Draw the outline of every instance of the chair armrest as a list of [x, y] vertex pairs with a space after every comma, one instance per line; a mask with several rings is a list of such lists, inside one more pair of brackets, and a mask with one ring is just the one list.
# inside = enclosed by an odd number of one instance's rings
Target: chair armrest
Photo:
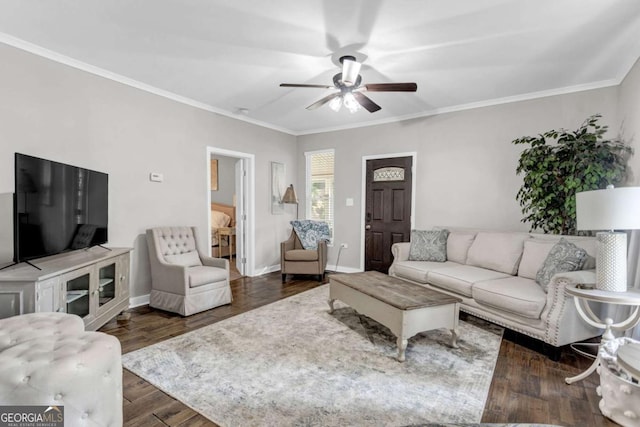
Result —
[[295, 237], [292, 233], [288, 239], [280, 243], [281, 249], [281, 254], [284, 254], [284, 252], [295, 249]]
[[178, 265], [170, 264], [156, 259], [156, 268], [152, 270], [152, 285], [153, 289], [174, 293], [181, 290], [185, 296], [188, 286], [188, 282], [187, 267]]
[[323, 273], [326, 269], [327, 261], [327, 251], [328, 253], [327, 241], [323, 240], [318, 243], [318, 254], [319, 264]]
[[205, 256], [200, 256], [200, 258], [204, 266], [216, 267], [219, 268], [226, 269], [228, 273], [230, 268], [229, 265], [229, 260], [222, 258], [216, 258]]

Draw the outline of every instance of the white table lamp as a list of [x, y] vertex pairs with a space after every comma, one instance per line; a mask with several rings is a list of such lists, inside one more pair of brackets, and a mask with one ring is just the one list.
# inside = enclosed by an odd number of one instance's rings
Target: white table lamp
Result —
[[623, 230], [640, 229], [640, 187], [627, 187], [615, 188], [609, 186], [604, 190], [599, 190], [580, 192], [576, 194], [576, 217], [578, 230], [609, 230], [597, 233], [596, 276], [596, 289], [617, 292], [627, 292], [627, 234], [623, 232], [617, 232], [613, 230]]

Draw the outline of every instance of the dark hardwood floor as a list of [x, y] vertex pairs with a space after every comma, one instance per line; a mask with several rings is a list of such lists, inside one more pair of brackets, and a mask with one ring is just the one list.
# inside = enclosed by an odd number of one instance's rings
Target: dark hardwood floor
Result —
[[[569, 385], [565, 384], [564, 378], [581, 372], [590, 365], [591, 360], [575, 354], [571, 349], [563, 349], [559, 362], [554, 362], [532, 349], [528, 340], [516, 334], [506, 334], [503, 340], [483, 416], [482, 422], [504, 423], [519, 422], [554, 424], [565, 426], [613, 426], [617, 425], [602, 416], [598, 408], [599, 397], [595, 394], [598, 378], [595, 374], [584, 381]], [[318, 286], [319, 282], [289, 276], [289, 282], [281, 284], [281, 274], [277, 272], [254, 278], [241, 278], [231, 282], [234, 300], [232, 304], [187, 317], [151, 309], [147, 306], [131, 309], [131, 319], [124, 322], [112, 321], [99, 330], [120, 338], [123, 354], [213, 323]], [[124, 420], [126, 426], [216, 426], [213, 423], [130, 372], [124, 369]]]

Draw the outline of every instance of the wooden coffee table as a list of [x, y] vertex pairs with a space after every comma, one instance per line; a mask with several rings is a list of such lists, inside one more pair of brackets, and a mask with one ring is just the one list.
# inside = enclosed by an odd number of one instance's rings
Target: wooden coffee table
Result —
[[334, 310], [334, 301], [338, 299], [347, 304], [360, 313], [369, 317], [389, 328], [397, 338], [398, 355], [397, 360], [401, 362], [405, 361], [405, 352], [409, 338], [420, 332], [443, 328], [449, 328], [452, 334], [451, 346], [457, 349], [459, 306], [461, 299], [414, 284], [374, 271], [361, 273], [330, 275], [330, 297], [328, 301], [331, 314]]

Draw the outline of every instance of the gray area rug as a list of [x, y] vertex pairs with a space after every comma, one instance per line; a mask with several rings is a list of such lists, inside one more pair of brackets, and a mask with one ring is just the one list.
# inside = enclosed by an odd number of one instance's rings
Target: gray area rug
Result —
[[458, 349], [449, 347], [450, 332], [444, 329], [419, 334], [410, 339], [404, 363], [396, 362], [396, 340], [389, 330], [338, 301], [333, 315], [328, 313], [328, 284], [163, 342], [123, 355], [123, 363], [125, 367], [221, 426], [246, 426], [250, 425], [289, 426], [398, 426], [431, 423], [479, 423], [482, 414], [501, 342], [502, 328], [480, 321], [475, 324], [460, 321]]

